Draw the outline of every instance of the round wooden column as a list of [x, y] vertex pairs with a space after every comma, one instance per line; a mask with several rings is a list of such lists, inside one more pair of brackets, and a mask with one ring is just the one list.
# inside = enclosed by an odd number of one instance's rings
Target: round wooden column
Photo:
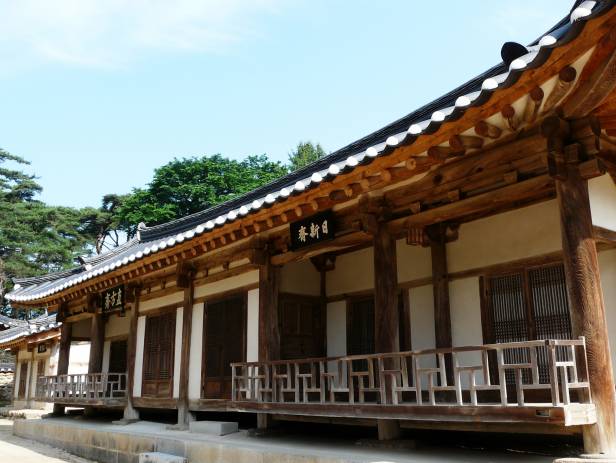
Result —
[[[568, 163], [565, 171], [566, 176], [556, 179], [556, 187], [560, 211], [563, 250], [573, 332], [574, 337], [585, 336], [586, 342], [589, 376], [592, 399], [597, 409], [597, 424], [584, 427], [584, 445], [586, 453], [607, 455], [616, 454], [615, 392], [606, 317], [595, 241], [593, 235], [592, 222], [587, 181], [583, 179], [576, 164]], [[567, 146], [567, 151], [576, 151], [576, 145]], [[575, 153], [567, 153], [566, 159], [576, 158]]]
[[[399, 352], [399, 326], [396, 242], [394, 238], [390, 233], [385, 223], [378, 223], [373, 237], [374, 249], [374, 280], [375, 302], [375, 353], [382, 353]], [[377, 423], [379, 440], [389, 440], [398, 438], [400, 434], [399, 421], [378, 419]], [[390, 367], [386, 363], [385, 368]]]
[[[72, 324], [64, 321], [61, 327], [61, 335], [60, 340], [58, 362], [56, 375], [63, 375], [68, 374], [70, 351], [72, 332]], [[53, 415], [63, 415], [65, 410], [65, 406], [54, 403], [53, 410]]]

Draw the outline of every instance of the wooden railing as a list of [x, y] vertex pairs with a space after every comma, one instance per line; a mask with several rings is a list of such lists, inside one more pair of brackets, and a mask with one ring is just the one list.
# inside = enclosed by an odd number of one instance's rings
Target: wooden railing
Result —
[[92, 374], [75, 374], [39, 377], [37, 383], [36, 400], [49, 402], [68, 403], [79, 405], [120, 405], [126, 401], [127, 391], [127, 373], [94, 373]]
[[240, 409], [242, 403], [270, 404], [291, 404], [296, 411], [303, 405], [319, 406], [328, 405], [343, 406], [348, 405], [425, 406], [454, 405], [462, 407], [492, 405], [509, 406], [548, 405], [556, 406], [577, 403], [591, 404], [591, 397], [587, 373], [586, 350], [584, 337], [574, 340], [543, 340], [380, 354], [281, 361], [232, 363], [232, 400]]

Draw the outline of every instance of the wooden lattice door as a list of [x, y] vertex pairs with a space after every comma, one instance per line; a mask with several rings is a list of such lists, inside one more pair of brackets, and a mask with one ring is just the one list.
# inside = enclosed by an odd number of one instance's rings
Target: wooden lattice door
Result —
[[142, 395], [145, 397], [168, 398], [172, 396], [173, 388], [174, 354], [175, 334], [176, 314], [174, 310], [160, 315], [146, 317], [146, 323], [144, 353], [144, 362], [142, 389]]
[[21, 362], [20, 367], [19, 385], [18, 396], [21, 400], [26, 398], [26, 391], [28, 372], [28, 362]]
[[202, 397], [209, 399], [231, 399], [231, 363], [244, 361], [246, 349], [246, 303], [245, 294], [222, 300], [207, 303], [205, 307], [204, 328], [204, 348], [203, 357], [204, 361], [202, 383]]
[[321, 299], [316, 297], [286, 294], [281, 294], [279, 305], [281, 344], [281, 359], [285, 360], [320, 357], [324, 355], [324, 329]]

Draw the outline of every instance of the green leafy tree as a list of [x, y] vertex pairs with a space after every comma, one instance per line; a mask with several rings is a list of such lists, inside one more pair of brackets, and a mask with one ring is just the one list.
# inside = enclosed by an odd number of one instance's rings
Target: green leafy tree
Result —
[[312, 163], [325, 156], [326, 154], [320, 143], [315, 145], [311, 142], [299, 142], [297, 146], [289, 155], [289, 167], [290, 171], [296, 171]]
[[266, 155], [250, 156], [242, 161], [232, 160], [218, 155], [176, 159], [155, 170], [154, 176], [148, 187], [134, 189], [132, 193], [123, 198], [116, 215], [118, 227], [130, 237], [135, 236], [137, 223], [143, 222], [150, 226], [156, 225], [206, 209], [231, 199], [272, 181], [287, 173], [287, 169], [282, 163], [270, 161]]
[[85, 208], [81, 210], [81, 226], [85, 234], [94, 238], [94, 246], [96, 254], [101, 254], [103, 251], [108, 250], [121, 244], [123, 233], [119, 230], [118, 216], [117, 212], [127, 197], [127, 195], [108, 194], [103, 197], [101, 206], [98, 208]]
[[10, 279], [17, 277], [28, 277], [65, 269], [73, 265], [77, 256], [89, 253], [93, 242], [92, 237], [83, 226], [83, 211], [72, 208], [48, 206], [36, 199], [36, 195], [43, 190], [33, 177], [16, 168], [12, 169], [3, 165], [8, 162], [18, 166], [30, 164], [22, 158], [0, 149], [0, 309], [6, 313], [9, 309], [3, 295], [11, 286]]

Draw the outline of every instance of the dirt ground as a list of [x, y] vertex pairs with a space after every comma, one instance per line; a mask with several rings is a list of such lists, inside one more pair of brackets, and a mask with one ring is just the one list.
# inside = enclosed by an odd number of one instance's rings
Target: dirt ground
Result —
[[94, 463], [89, 460], [74, 456], [62, 450], [33, 441], [24, 439], [17, 437], [12, 434], [12, 421], [5, 419], [0, 419], [0, 463], [60, 463], [64, 462], [77, 463]]

